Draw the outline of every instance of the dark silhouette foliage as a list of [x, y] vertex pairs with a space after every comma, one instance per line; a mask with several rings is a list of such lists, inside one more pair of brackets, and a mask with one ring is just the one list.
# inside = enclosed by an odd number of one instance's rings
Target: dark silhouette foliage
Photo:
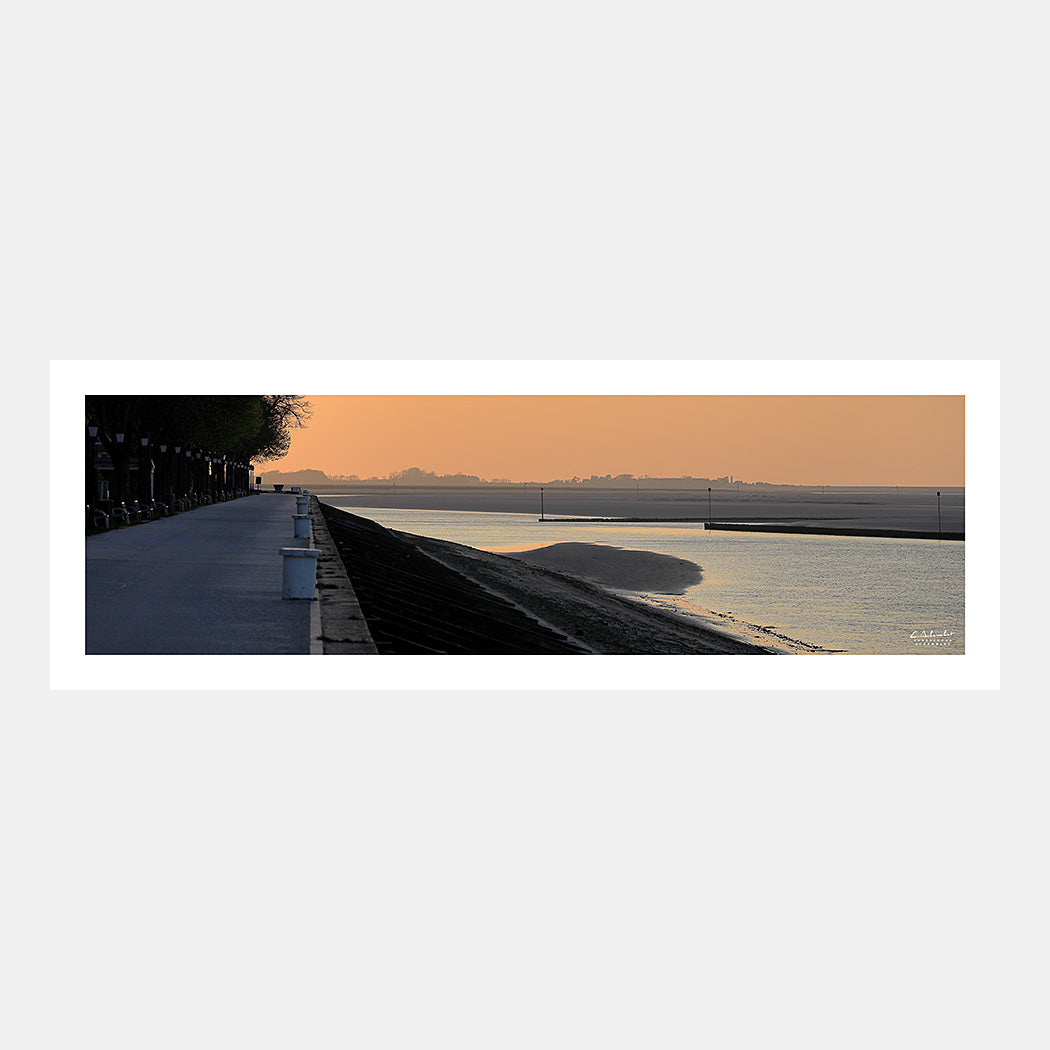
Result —
[[145, 438], [151, 446], [180, 447], [246, 464], [253, 460], [271, 460], [284, 455], [290, 447], [291, 431], [304, 425], [311, 413], [308, 401], [302, 395], [86, 395], [85, 400], [85, 423], [99, 427], [97, 439], [111, 460], [117, 500], [131, 495], [131, 465]]
[[285, 454], [290, 446], [292, 430], [302, 426], [310, 415], [310, 405], [302, 395], [131, 395], [103, 396], [89, 395], [85, 398], [86, 422], [99, 426], [99, 438], [108, 452], [116, 445], [115, 436], [118, 432], [126, 435], [125, 443], [135, 446], [140, 438], [147, 437], [152, 444], [166, 443], [201, 449], [245, 461], [253, 459], [270, 460]]

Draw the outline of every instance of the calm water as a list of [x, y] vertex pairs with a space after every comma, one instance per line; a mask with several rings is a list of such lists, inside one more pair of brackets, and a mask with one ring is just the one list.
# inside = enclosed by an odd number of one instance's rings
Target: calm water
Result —
[[644, 594], [646, 601], [705, 616], [725, 613], [737, 621], [770, 629], [785, 637], [835, 651], [858, 654], [958, 655], [964, 653], [964, 543], [923, 540], [708, 532], [696, 525], [539, 523], [535, 514], [392, 509], [341, 504], [337, 496], [324, 502], [398, 530], [493, 551], [525, 550], [561, 542], [590, 542], [673, 555], [701, 565], [703, 580], [680, 595]]

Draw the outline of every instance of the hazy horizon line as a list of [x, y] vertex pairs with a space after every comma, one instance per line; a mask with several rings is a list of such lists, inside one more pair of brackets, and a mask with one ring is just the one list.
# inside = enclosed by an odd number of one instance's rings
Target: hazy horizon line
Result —
[[809, 488], [898, 488], [965, 489], [965, 484], [937, 483], [898, 483], [860, 480], [827, 482], [801, 482], [750, 480], [730, 475], [723, 475], [716, 478], [690, 475], [636, 475], [628, 473], [582, 476], [574, 475], [570, 478], [539, 479], [535, 478], [488, 478], [465, 472], [439, 474], [416, 467], [403, 468], [383, 476], [375, 475], [331, 474], [321, 468], [305, 467], [284, 470], [261, 463], [255, 468], [257, 474], [293, 475], [303, 473], [322, 473], [329, 481], [383, 484], [436, 485], [442, 482], [465, 484], [517, 486], [532, 485], [563, 485], [571, 487], [595, 487], [601, 482], [639, 485], [644, 482], [678, 482], [687, 488], [689, 482], [719, 483], [735, 486], [754, 486]]

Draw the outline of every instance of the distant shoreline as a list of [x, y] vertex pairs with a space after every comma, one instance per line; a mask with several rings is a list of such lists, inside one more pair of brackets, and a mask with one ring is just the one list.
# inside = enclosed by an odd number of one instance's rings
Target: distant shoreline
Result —
[[[536, 492], [542, 488], [555, 492], [585, 495], [616, 493], [620, 494], [689, 493], [705, 498], [709, 487], [704, 479], [680, 483], [642, 479], [634, 483], [615, 484], [573, 483], [564, 481], [492, 482], [462, 483], [415, 483], [390, 480], [322, 478], [310, 477], [299, 471], [287, 474], [259, 472], [264, 490], [269, 490], [275, 484], [307, 486], [312, 492], [330, 495], [352, 495], [355, 491], [413, 493], [442, 492]], [[709, 486], [714, 494], [747, 496], [751, 495], [804, 494], [828, 496], [837, 495], [918, 493], [940, 491], [946, 495], [965, 494], [965, 486], [907, 485], [897, 486], [861, 485], [851, 486], [791, 485], [761, 482], [734, 484], [714, 483]]]

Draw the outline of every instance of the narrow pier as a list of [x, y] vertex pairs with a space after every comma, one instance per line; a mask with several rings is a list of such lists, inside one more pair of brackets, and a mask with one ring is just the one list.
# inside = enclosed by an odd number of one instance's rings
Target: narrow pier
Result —
[[[660, 523], [702, 524], [705, 530], [716, 531], [744, 531], [807, 535], [829, 535], [865, 537], [935, 539], [950, 541], [965, 541], [965, 533], [879, 528], [875, 527], [853, 528], [838, 525], [826, 526], [791, 524], [771, 524], [776, 520], [764, 516], [762, 522], [717, 522], [705, 518], [651, 517], [557, 517], [542, 516], [537, 521], [546, 524], [637, 524]], [[779, 520], [794, 523], [798, 518], [784, 518]]]
[[804, 535], [824, 535], [884, 538], [904, 538], [964, 541], [966, 535], [962, 532], [945, 532], [891, 529], [869, 528], [850, 528], [835, 526], [828, 527], [822, 526], [782, 525], [747, 523], [709, 522], [705, 522], [705, 530], [756, 532]]

